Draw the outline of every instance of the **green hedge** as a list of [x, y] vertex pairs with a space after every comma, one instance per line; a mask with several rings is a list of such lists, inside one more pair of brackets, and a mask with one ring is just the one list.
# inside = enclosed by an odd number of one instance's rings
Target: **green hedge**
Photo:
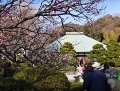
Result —
[[83, 83], [79, 82], [73, 82], [70, 87], [70, 91], [84, 91], [83, 87]]
[[50, 68], [43, 68], [39, 67], [41, 68], [27, 68], [22, 71], [18, 73], [12, 78], [1, 78], [0, 81], [0, 91], [84, 91], [82, 87], [82, 83], [78, 82], [76, 82], [70, 83], [67, 78], [64, 74], [56, 71]]
[[[57, 78], [59, 74], [54, 76], [49, 76], [47, 79], [40, 83], [41, 82], [39, 82], [33, 85], [36, 85], [36, 87], [29, 83], [28, 83], [24, 80], [17, 80], [10, 78], [4, 78], [0, 79], [0, 91], [84, 91], [82, 87], [82, 83], [78, 82], [75, 82], [70, 85], [70, 89], [67, 88], [69, 87], [64, 87], [67, 85], [59, 83], [59, 81], [61, 78], [53, 80], [55, 76]], [[36, 88], [38, 85], [39, 90]], [[63, 79], [62, 81], [64, 81]]]
[[72, 66], [66, 66], [62, 68], [61, 67], [60, 71], [75, 71], [76, 69], [76, 67]]
[[22, 79], [29, 83], [33, 84], [38, 90], [39, 88], [39, 91], [69, 91], [70, 87], [70, 82], [69, 82], [67, 77], [63, 73], [56, 71], [53, 69], [45, 67], [41, 67], [33, 68], [27, 67], [29, 68], [22, 69], [24, 70], [14, 76], [13, 78], [16, 79], [20, 80]]
[[7, 67], [9, 68], [4, 68], [4, 77], [12, 77], [14, 74], [16, 70], [11, 67]]
[[41, 91], [68, 91], [70, 86], [70, 84], [68, 80], [67, 78], [66, 80], [66, 76], [60, 73], [56, 73], [56, 74], [51, 75], [47, 77], [45, 77], [47, 78], [41, 81], [42, 82], [38, 81], [40, 82], [33, 84]]
[[12, 78], [1, 78], [0, 81], [0, 91], [38, 91], [34, 86], [29, 83], [25, 82], [27, 81], [21, 80], [16, 80]]

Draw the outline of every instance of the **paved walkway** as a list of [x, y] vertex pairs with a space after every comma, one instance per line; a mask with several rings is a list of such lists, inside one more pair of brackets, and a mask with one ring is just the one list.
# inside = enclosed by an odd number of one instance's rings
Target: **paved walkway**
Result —
[[74, 76], [76, 75], [66, 75], [68, 79], [70, 82], [74, 82], [75, 80]]

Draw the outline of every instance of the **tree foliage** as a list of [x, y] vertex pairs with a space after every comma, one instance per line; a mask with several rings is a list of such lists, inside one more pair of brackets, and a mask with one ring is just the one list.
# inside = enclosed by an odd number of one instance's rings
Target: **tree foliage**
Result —
[[93, 50], [91, 50], [90, 55], [89, 53], [88, 58], [91, 58], [96, 60], [97, 61], [102, 62], [100, 63], [108, 62], [112, 61], [116, 63], [116, 66], [120, 66], [120, 44], [118, 43], [116, 42], [118, 41], [110, 40], [106, 46], [106, 49], [102, 47], [104, 46], [101, 44], [97, 44], [93, 46]]
[[106, 56], [110, 61], [110, 59], [119, 58], [120, 56], [120, 46], [116, 41], [112, 40], [110, 40], [107, 45], [107, 52]]
[[60, 49], [60, 51], [63, 53], [67, 53], [65, 54], [69, 53], [74, 55], [75, 56], [76, 55], [76, 51], [74, 49], [73, 45], [69, 42], [65, 42]]
[[75, 70], [75, 67], [74, 67], [77, 62], [75, 58], [76, 54], [77, 54], [75, 50], [73, 45], [71, 44], [73, 43], [67, 42], [63, 42], [65, 43], [61, 46], [60, 50], [62, 59], [60, 60], [64, 60], [66, 64], [63, 68], [62, 66], [62, 69], [69, 70]]
[[83, 30], [86, 35], [92, 37], [92, 38], [97, 40], [101, 42], [106, 44], [111, 40], [115, 40], [116, 41], [120, 33], [120, 25], [119, 27], [120, 21], [120, 17], [118, 15], [114, 16], [113, 16], [109, 14], [106, 15], [94, 21], [93, 22], [92, 24], [88, 22], [89, 23], [87, 23], [83, 26]]
[[104, 48], [102, 44], [97, 44], [93, 46], [93, 50], [91, 50], [89, 56], [88, 54], [88, 58], [89, 58], [102, 63], [105, 61], [105, 53], [106, 49]]
[[111, 40], [110, 40], [107, 45], [107, 49], [106, 58], [108, 61], [112, 61], [116, 63], [116, 66], [120, 66], [120, 59], [119, 61], [120, 57], [120, 47], [119, 43], [115, 42], [117, 41]]

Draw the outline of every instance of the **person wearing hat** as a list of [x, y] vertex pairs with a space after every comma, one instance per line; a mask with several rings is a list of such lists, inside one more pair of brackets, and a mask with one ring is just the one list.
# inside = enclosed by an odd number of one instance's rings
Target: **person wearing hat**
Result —
[[109, 70], [108, 68], [105, 72], [107, 79], [107, 83], [108, 83], [107, 87], [108, 91], [112, 91], [114, 86], [116, 82], [118, 77], [118, 72], [120, 72], [113, 67], [115, 67], [115, 63], [113, 62], [109, 62]]
[[107, 79], [105, 74], [99, 70], [100, 68], [101, 67], [99, 62], [94, 62], [94, 64], [92, 66], [94, 70], [95, 71], [93, 71], [89, 74], [88, 75], [84, 81], [83, 86], [84, 89], [88, 91], [107, 91]]
[[118, 77], [118, 78], [114, 86], [113, 91], [120, 91], [120, 72], [119, 70]]

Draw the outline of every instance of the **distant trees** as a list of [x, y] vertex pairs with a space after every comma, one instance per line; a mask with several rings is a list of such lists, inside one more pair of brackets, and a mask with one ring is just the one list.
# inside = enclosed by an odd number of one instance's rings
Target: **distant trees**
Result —
[[84, 25], [83, 28], [85, 35], [89, 36], [103, 43], [107, 44], [109, 40], [115, 40], [116, 41], [120, 33], [120, 25], [119, 27], [120, 23], [120, 17], [118, 16], [113, 16], [109, 14], [106, 15], [94, 21], [93, 22], [92, 24], [90, 23], [89, 22]]

